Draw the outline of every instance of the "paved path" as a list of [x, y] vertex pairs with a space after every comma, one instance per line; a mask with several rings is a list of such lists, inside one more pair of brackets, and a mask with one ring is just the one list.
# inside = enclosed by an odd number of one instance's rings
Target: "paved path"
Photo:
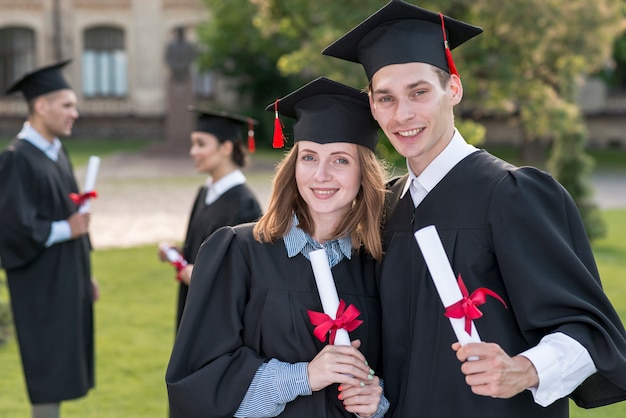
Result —
[[[96, 183], [98, 198], [92, 202], [91, 239], [95, 249], [132, 246], [157, 243], [163, 240], [178, 242], [183, 242], [193, 201], [199, 188], [207, 177], [197, 173], [188, 155], [165, 155], [161, 153], [143, 152], [145, 153], [112, 155], [102, 159]], [[250, 165], [244, 171], [263, 208], [267, 207], [273, 172], [273, 162], [264, 161], [260, 162], [251, 159]], [[77, 179], [82, 182], [84, 178], [85, 167], [76, 170]]]
[[[184, 238], [191, 206], [199, 187], [205, 181], [205, 176], [197, 173], [188, 155], [180, 153], [170, 154], [160, 151], [148, 151], [140, 153], [112, 155], [102, 160], [96, 186], [99, 196], [92, 204], [91, 236], [93, 245], [97, 249], [132, 246], [146, 244], [155, 244], [162, 240], [181, 242]], [[626, 176], [606, 173], [593, 175], [592, 181], [595, 191], [595, 199], [601, 208], [626, 208]], [[248, 179], [248, 183], [256, 193], [264, 210], [267, 206], [275, 162], [261, 160], [252, 155], [250, 159], [250, 165], [244, 171]], [[84, 177], [84, 168], [78, 168], [76, 174], [80, 183]]]

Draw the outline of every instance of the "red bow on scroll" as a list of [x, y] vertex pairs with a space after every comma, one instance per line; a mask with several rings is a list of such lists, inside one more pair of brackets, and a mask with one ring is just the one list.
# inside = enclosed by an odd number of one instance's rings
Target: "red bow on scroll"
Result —
[[500, 296], [491, 290], [486, 288], [482, 288], [476, 289], [470, 296], [461, 276], [459, 274], [457, 281], [463, 297], [461, 300], [447, 307], [444, 315], [449, 318], [465, 318], [465, 331], [471, 336], [471, 320], [483, 317], [483, 313], [477, 307], [485, 303], [486, 303], [486, 296], [491, 296], [497, 299], [508, 309], [506, 304]]
[[337, 329], [344, 329], [351, 332], [363, 323], [363, 321], [356, 319], [360, 314], [359, 310], [354, 305], [350, 305], [346, 308], [345, 302], [341, 298], [336, 315], [336, 319], [333, 319], [328, 315], [324, 313], [307, 310], [312, 325], [317, 326], [314, 330], [314, 334], [320, 341], [324, 342], [329, 332], [330, 332], [329, 343], [334, 344], [335, 337]]
[[78, 206], [79, 206], [89, 199], [93, 198], [97, 198], [97, 192], [95, 191], [89, 191], [91, 192], [86, 192], [81, 194], [75, 193], [70, 193], [69, 198]]

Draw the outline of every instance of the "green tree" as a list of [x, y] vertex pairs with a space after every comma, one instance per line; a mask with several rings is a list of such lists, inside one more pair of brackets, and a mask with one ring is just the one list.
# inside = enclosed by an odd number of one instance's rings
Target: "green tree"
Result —
[[516, 116], [521, 129], [523, 141], [521, 160], [532, 163], [541, 162], [547, 146], [551, 146], [547, 167], [568, 190], [576, 202], [583, 218], [589, 237], [593, 239], [605, 235], [605, 226], [593, 201], [588, 179], [594, 162], [585, 152], [588, 135], [582, 114], [576, 102], [577, 90], [584, 78], [602, 67], [611, 53], [613, 41], [618, 34], [622, 16], [620, 0], [604, 0], [592, 3], [585, 0], [510, 0], [504, 3], [493, 0], [479, 0], [473, 4], [471, 12], [476, 14], [487, 34], [478, 38], [476, 43], [468, 45], [473, 58], [472, 65], [482, 64], [480, 68], [473, 67], [472, 75], [477, 84], [471, 84], [471, 98], [486, 99], [483, 106], [476, 100], [472, 108]]
[[[264, 21], [260, 18], [258, 6], [253, 0], [203, 0], [211, 14], [209, 20], [196, 28], [202, 52], [199, 58], [200, 68], [213, 70], [230, 80], [232, 87], [236, 90], [239, 100], [238, 108], [230, 110], [257, 118], [261, 123], [261, 127], [256, 130], [257, 146], [264, 147], [271, 143], [270, 135], [273, 120], [270, 114], [262, 109], [281, 95], [290, 91], [301, 83], [301, 78], [297, 75], [287, 75], [280, 72], [276, 63], [280, 57], [299, 47], [300, 40], [297, 34], [288, 29], [290, 21], [270, 20]], [[275, 26], [281, 29], [272, 32], [268, 29]]]

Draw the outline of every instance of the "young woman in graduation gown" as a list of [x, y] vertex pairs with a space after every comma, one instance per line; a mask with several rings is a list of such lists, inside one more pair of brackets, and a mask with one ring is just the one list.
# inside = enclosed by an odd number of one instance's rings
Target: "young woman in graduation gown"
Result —
[[[297, 119], [294, 128], [295, 144], [278, 167], [268, 210], [258, 223], [221, 228], [202, 245], [196, 260], [189, 295], [166, 375], [172, 417], [223, 417], [272, 416], [305, 418], [352, 417], [356, 413], [365, 417], [382, 417], [388, 406], [375, 370], [380, 366], [380, 308], [375, 279], [376, 260], [381, 258], [380, 223], [384, 198], [385, 171], [373, 153], [377, 140], [377, 129], [367, 108], [367, 97], [359, 91], [321, 77], [274, 103], [280, 114]], [[317, 248], [325, 248], [339, 298], [349, 307], [356, 308], [363, 323], [350, 332], [352, 346], [329, 345], [324, 335], [316, 338], [308, 311], [323, 312], [308, 253]]]
[[[228, 225], [232, 226], [257, 220], [263, 214], [259, 203], [253, 192], [245, 183], [246, 179], [240, 169], [245, 166], [246, 156], [241, 133], [243, 127], [248, 127], [251, 135], [253, 131], [249, 125], [257, 123], [252, 119], [224, 112], [195, 109], [196, 117], [195, 128], [191, 135], [190, 155], [198, 172], [208, 174], [207, 183], [200, 188], [193, 205], [183, 249], [175, 248], [186, 262], [186, 266], [179, 271], [177, 277], [180, 281], [176, 326], [179, 325], [187, 295], [191, 274], [197, 253], [203, 241], [220, 227]], [[159, 258], [163, 261], [167, 261], [166, 248], [172, 248], [171, 244], [164, 243], [159, 246]]]

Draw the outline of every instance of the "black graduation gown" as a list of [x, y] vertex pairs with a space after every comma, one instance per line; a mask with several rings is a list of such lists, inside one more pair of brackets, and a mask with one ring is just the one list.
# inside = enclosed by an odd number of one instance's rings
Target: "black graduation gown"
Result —
[[44, 245], [50, 233], [51, 222], [67, 218], [78, 209], [68, 196], [78, 191], [70, 162], [64, 149], [60, 151], [58, 163], [54, 161], [26, 140], [15, 140], [0, 156], [0, 259], [7, 274], [12, 310], [29, 396], [32, 403], [51, 403], [83, 396], [94, 384], [94, 355], [90, 244], [87, 236], [55, 244], [47, 249]]
[[[205, 201], [208, 188], [205, 186], [200, 189], [196, 197], [189, 222], [183, 250], [183, 255], [188, 262], [193, 264], [199, 249], [203, 241], [216, 230], [223, 226], [232, 226], [257, 220], [262, 214], [261, 208], [253, 192], [244, 183], [228, 190], [210, 205], [206, 205]], [[179, 325], [185, 303], [188, 290], [188, 286], [181, 282], [179, 288], [176, 327]]]
[[564, 188], [547, 174], [531, 168], [516, 168], [482, 151], [469, 155], [452, 169], [415, 210], [409, 193], [399, 200], [406, 176], [392, 186], [387, 206], [384, 240], [386, 255], [383, 262], [379, 286], [383, 311], [383, 340], [385, 392], [391, 404], [390, 417], [486, 417], [568, 417], [568, 398], [560, 400], [545, 408], [535, 404], [528, 390], [507, 401], [473, 394], [465, 381], [451, 345], [456, 339], [412, 232], [428, 225], [436, 226], [455, 274], [462, 276], [470, 294], [477, 288], [487, 287], [505, 299], [508, 309], [491, 297], [479, 308], [485, 315], [474, 322], [482, 340], [499, 343], [508, 354], [515, 355], [535, 345], [548, 333], [561, 332], [574, 338], [587, 348], [601, 374], [615, 384], [602, 385], [584, 401], [589, 407], [623, 398], [626, 387], [626, 336], [622, 323], [603, 292], [591, 249], [576, 207]]
[[[271, 244], [261, 244], [252, 237], [253, 223], [233, 227], [220, 228], [202, 245], [197, 257], [187, 303], [166, 374], [166, 380], [172, 417], [232, 417], [239, 406], [258, 367], [272, 358], [291, 363], [311, 361], [324, 345], [315, 337], [306, 310], [323, 311], [310, 262], [300, 254], [288, 259], [283, 239]], [[359, 308], [364, 323], [351, 333], [351, 339], [362, 339], [361, 349], [372, 368], [378, 372], [380, 349], [380, 307], [375, 280], [375, 262], [369, 257], [355, 252], [350, 261], [346, 258], [332, 269], [339, 297]], [[307, 396], [302, 396], [289, 403], [280, 416], [297, 418], [352, 417], [337, 398], [337, 384]]]

